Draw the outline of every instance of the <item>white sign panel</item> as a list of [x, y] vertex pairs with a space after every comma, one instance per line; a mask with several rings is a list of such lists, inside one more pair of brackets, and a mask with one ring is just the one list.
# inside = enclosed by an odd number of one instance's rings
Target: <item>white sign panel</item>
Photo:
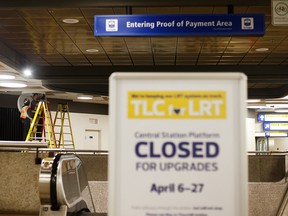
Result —
[[271, 130], [278, 131], [276, 130], [281, 131], [288, 131], [288, 125], [287, 121], [286, 123], [279, 122], [277, 123], [273, 122], [275, 123], [271, 122], [264, 122], [263, 125], [263, 130], [267, 131]]
[[272, 0], [272, 7], [271, 5], [272, 11], [272, 25], [277, 26], [287, 26], [288, 24], [288, 0]]
[[247, 83], [246, 76], [240, 73], [119, 73], [114, 73], [110, 78], [110, 108], [109, 113], [111, 132], [110, 152], [109, 157], [109, 216], [115, 216], [247, 216], [247, 173], [245, 128]]
[[277, 122], [288, 122], [288, 114], [270, 114], [260, 113], [256, 116], [258, 116], [258, 122], [274, 122], [272, 121]]

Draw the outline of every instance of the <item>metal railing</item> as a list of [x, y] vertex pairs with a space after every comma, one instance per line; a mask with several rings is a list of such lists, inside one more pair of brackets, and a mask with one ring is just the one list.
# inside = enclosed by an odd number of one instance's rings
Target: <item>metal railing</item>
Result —
[[36, 142], [16, 141], [0, 141], [0, 152], [16, 152], [31, 153], [35, 153], [35, 164], [41, 164], [42, 159], [39, 156], [39, 154], [46, 153], [48, 153], [49, 157], [53, 157], [55, 153], [86, 153], [94, 155], [108, 155], [108, 151], [103, 150], [99, 150], [79, 149], [69, 149], [53, 148], [49, 148], [48, 143], [44, 142]]
[[277, 154], [288, 154], [288, 151], [282, 151], [278, 150], [276, 151], [248, 151], [247, 154], [264, 154], [268, 155]]
[[40, 164], [41, 162], [41, 158], [39, 158], [39, 149], [42, 148], [42, 149], [45, 148], [45, 150], [48, 146], [48, 143], [44, 142], [35, 142], [17, 141], [0, 141], [0, 151], [15, 151], [19, 152], [35, 151], [36, 153], [35, 160], [35, 164]]
[[18, 141], [0, 141], [0, 148], [2, 149], [3, 147], [7, 148], [5, 147], [16, 148], [46, 148], [48, 147], [48, 143], [44, 142], [34, 142]]
[[70, 149], [56, 148], [52, 148], [44, 149], [40, 148], [39, 151], [55, 152], [64, 153], [91, 153], [97, 155], [108, 155], [109, 152], [106, 150], [100, 150], [84, 149]]

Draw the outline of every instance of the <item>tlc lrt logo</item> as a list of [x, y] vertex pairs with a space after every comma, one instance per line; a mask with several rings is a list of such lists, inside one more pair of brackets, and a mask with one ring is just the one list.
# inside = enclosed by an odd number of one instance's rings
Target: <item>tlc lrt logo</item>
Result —
[[225, 92], [129, 92], [128, 97], [128, 118], [151, 118], [174, 119], [180, 118], [182, 119], [189, 118], [202, 119], [215, 118], [219, 119], [226, 118], [226, 96]]

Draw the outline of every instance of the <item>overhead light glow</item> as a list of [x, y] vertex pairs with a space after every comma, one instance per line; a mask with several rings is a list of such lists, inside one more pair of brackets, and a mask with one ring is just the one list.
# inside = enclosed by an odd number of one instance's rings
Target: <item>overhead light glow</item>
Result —
[[31, 76], [32, 74], [32, 73], [31, 69], [28, 69], [28, 68], [23, 71], [23, 72], [25, 76]]
[[62, 22], [69, 24], [75, 24], [79, 22], [79, 21], [80, 20], [71, 18], [69, 19], [63, 19]]
[[11, 80], [16, 78], [16, 76], [14, 72], [8, 71], [0, 71], [0, 80]]
[[89, 53], [98, 52], [100, 51], [97, 49], [87, 49], [86, 52], [91, 52]]
[[263, 105], [258, 105], [252, 106], [248, 105], [247, 108], [250, 109], [258, 109], [267, 108]]
[[0, 74], [0, 80], [10, 80], [15, 79], [15, 76], [14, 75], [4, 74]]
[[27, 83], [26, 81], [14, 80], [16, 81], [12, 80], [10, 81], [0, 82], [0, 86], [2, 87], [13, 88], [20, 88], [27, 87]]
[[77, 97], [77, 99], [84, 100], [92, 100], [93, 98], [93, 96], [89, 95], [81, 95]]
[[247, 103], [254, 103], [261, 102], [261, 99], [249, 99], [248, 98]]
[[256, 49], [255, 50], [255, 51], [260, 52], [264, 52], [269, 50], [269, 48], [258, 48]]

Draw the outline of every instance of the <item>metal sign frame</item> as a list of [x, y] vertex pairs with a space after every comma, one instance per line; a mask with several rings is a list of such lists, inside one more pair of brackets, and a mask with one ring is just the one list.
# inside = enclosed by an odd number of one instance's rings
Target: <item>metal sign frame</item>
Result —
[[94, 35], [97, 36], [181, 36], [198, 35], [207, 36], [216, 35], [220, 36], [231, 35], [265, 35], [265, 14], [187, 14], [163, 14], [161, 15], [98, 15], [94, 17]]
[[[109, 118], [110, 130], [109, 163], [109, 216], [122, 216], [133, 215], [144, 216], [148, 214], [158, 215], [195, 214], [203, 214], [209, 216], [248, 216], [248, 211], [246, 137], [246, 118], [247, 78], [243, 73], [113, 73], [110, 78], [110, 95]], [[197, 103], [201, 103], [206, 111], [202, 112]], [[202, 166], [202, 171], [197, 171], [194, 166]], [[188, 132], [192, 134], [192, 138], [187, 136]], [[190, 111], [193, 107], [199, 111]], [[212, 102], [216, 107], [211, 108]], [[148, 168], [143, 167], [147, 162]], [[181, 169], [176, 168], [180, 163]], [[188, 113], [186, 107], [190, 106]], [[165, 170], [160, 166], [166, 166]]]

